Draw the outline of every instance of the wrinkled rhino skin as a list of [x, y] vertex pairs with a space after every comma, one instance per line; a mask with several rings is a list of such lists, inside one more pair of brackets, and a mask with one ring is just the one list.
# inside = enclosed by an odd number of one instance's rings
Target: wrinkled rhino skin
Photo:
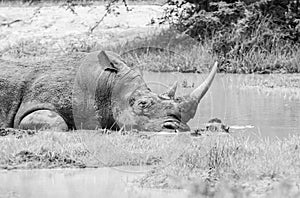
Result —
[[39, 110], [49, 110], [57, 112], [65, 121], [69, 129], [74, 129], [74, 123], [72, 115], [72, 93], [76, 70], [80, 65], [80, 61], [85, 55], [73, 55], [75, 56], [62, 57], [52, 60], [40, 62], [29, 63], [23, 63], [0, 60], [0, 122], [0, 127], [17, 128], [24, 117], [33, 112]]

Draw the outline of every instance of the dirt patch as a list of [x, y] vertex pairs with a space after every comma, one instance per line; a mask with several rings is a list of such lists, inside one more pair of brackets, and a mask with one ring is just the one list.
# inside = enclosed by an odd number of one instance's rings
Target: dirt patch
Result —
[[5, 136], [12, 135], [16, 137], [17, 138], [21, 138], [25, 136], [30, 136], [34, 135], [39, 131], [33, 130], [24, 130], [20, 129], [8, 128], [0, 128], [0, 136]]
[[86, 165], [73, 159], [69, 156], [66, 154], [63, 155], [59, 153], [54, 152], [44, 148], [43, 148], [38, 152], [36, 153], [26, 150], [21, 151], [17, 153], [11, 158], [7, 161], [7, 165], [4, 166], [3, 169], [10, 169], [23, 168], [27, 169], [36, 168], [84, 168], [87, 166]]
[[20, 20], [10, 25], [4, 25], [0, 26], [0, 55], [6, 58], [18, 58], [26, 56], [49, 56], [71, 52], [82, 51], [88, 52], [97, 49], [103, 48], [104, 46], [134, 38], [136, 36], [145, 36], [150, 32], [160, 27], [157, 25], [150, 25], [152, 20], [162, 15], [162, 7], [158, 6], [145, 5], [134, 6], [134, 5], [129, 6], [131, 11], [128, 12], [124, 6], [119, 6], [119, 15], [108, 15], [90, 35], [89, 30], [102, 18], [105, 13], [105, 6], [95, 6], [85, 7], [79, 6], [75, 8], [76, 15], [62, 6], [38, 7], [0, 7], [0, 23], [8, 22]]

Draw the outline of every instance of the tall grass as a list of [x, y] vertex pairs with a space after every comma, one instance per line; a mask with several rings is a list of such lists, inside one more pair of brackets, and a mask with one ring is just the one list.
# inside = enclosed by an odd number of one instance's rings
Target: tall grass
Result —
[[296, 73], [300, 72], [300, 57], [299, 59], [300, 48], [286, 45], [288, 46], [278, 46], [274, 48], [271, 52], [260, 48], [256, 49], [254, 48], [246, 52], [239, 56], [231, 56], [226, 60], [227, 62], [223, 66], [224, 70], [229, 72], [238, 73], [259, 73], [263, 74], [274, 73]]
[[298, 47], [284, 46], [279, 46], [275, 48], [270, 52], [260, 48], [243, 52], [242, 56], [234, 55], [230, 55], [225, 59], [213, 52], [214, 40], [210, 40], [200, 43], [190, 38], [188, 43], [182, 40], [172, 40], [175, 34], [169, 35], [168, 30], [162, 30], [157, 33], [149, 35], [145, 37], [135, 37], [127, 41], [118, 43], [111, 45], [102, 46], [98, 45], [96, 41], [86, 36], [80, 39], [73, 38], [64, 40], [64, 45], [54, 51], [51, 49], [55, 41], [42, 45], [37, 41], [22, 41], [2, 51], [15, 59], [25, 58], [41, 60], [43, 57], [46, 58], [58, 56], [65, 54], [81, 52], [88, 52], [105, 49], [114, 51], [120, 54], [126, 61], [129, 66], [137, 67], [143, 70], [154, 71], [172, 71], [195, 72], [200, 72], [207, 71], [216, 59], [221, 63], [220, 68], [220, 72], [233, 73], [294, 73], [300, 71], [300, 51]]
[[[261, 74], [270, 73], [295, 73], [300, 72], [300, 48], [287, 43], [283, 44], [279, 41], [272, 43], [273, 48], [269, 51], [261, 47], [256, 47], [254, 46], [247, 50], [238, 49], [244, 44], [236, 43], [231, 52], [225, 54], [224, 56], [214, 51], [215, 45], [221, 45], [217, 42], [217, 38], [208, 39], [201, 42], [199, 42], [185, 35], [180, 37], [178, 32], [174, 32], [171, 30], [164, 30], [156, 34], [150, 35], [149, 37], [136, 39], [123, 43], [111, 48], [113, 50], [120, 51], [121, 54], [130, 48], [130, 53], [125, 53], [125, 58], [134, 65], [141, 66], [141, 69], [156, 71], [171, 71], [175, 70], [180, 71], [205, 71], [217, 60], [221, 63], [220, 68], [220, 72], [233, 73], [257, 73]], [[149, 46], [164, 49], [160, 51], [148, 50], [141, 54], [141, 45], [144, 49]], [[174, 39], [177, 35], [180, 39]]]

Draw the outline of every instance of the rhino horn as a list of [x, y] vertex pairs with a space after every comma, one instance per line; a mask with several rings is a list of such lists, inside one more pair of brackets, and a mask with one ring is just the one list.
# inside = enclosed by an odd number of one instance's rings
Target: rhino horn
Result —
[[218, 66], [218, 62], [215, 62], [215, 63], [210, 73], [203, 83], [193, 91], [190, 95], [190, 97], [194, 99], [199, 103], [208, 90], [212, 83], [216, 73], [217, 73]]
[[170, 98], [174, 98], [177, 88], [178, 84], [177, 80], [164, 94], [166, 95]]

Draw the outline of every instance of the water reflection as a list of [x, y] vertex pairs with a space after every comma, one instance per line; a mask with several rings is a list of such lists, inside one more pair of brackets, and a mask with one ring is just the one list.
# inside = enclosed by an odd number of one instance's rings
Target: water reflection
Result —
[[[210, 90], [202, 100], [199, 106], [195, 118], [190, 121], [189, 124], [192, 128], [202, 127], [210, 119], [216, 117], [220, 118], [227, 124], [236, 126], [236, 128], [253, 125], [254, 129], [246, 129], [247, 133], [255, 132], [254, 133], [260, 132], [262, 136], [275, 137], [273, 136], [285, 137], [292, 133], [296, 133], [300, 131], [300, 98], [294, 98], [290, 100], [281, 93], [265, 93], [261, 92], [257, 89], [243, 89], [242, 85], [247, 77], [247, 75], [230, 75], [218, 74]], [[181, 86], [178, 87], [177, 95], [183, 95], [188, 94], [194, 89], [191, 87], [183, 88], [182, 83], [189, 85], [195, 84], [195, 86], [199, 85], [205, 79], [206, 75], [195, 74], [167, 73], [152, 73], [144, 73], [144, 77], [149, 83], [150, 88], [154, 91], [159, 92], [163, 92], [165, 88], [162, 85], [170, 86], [177, 80]]]

